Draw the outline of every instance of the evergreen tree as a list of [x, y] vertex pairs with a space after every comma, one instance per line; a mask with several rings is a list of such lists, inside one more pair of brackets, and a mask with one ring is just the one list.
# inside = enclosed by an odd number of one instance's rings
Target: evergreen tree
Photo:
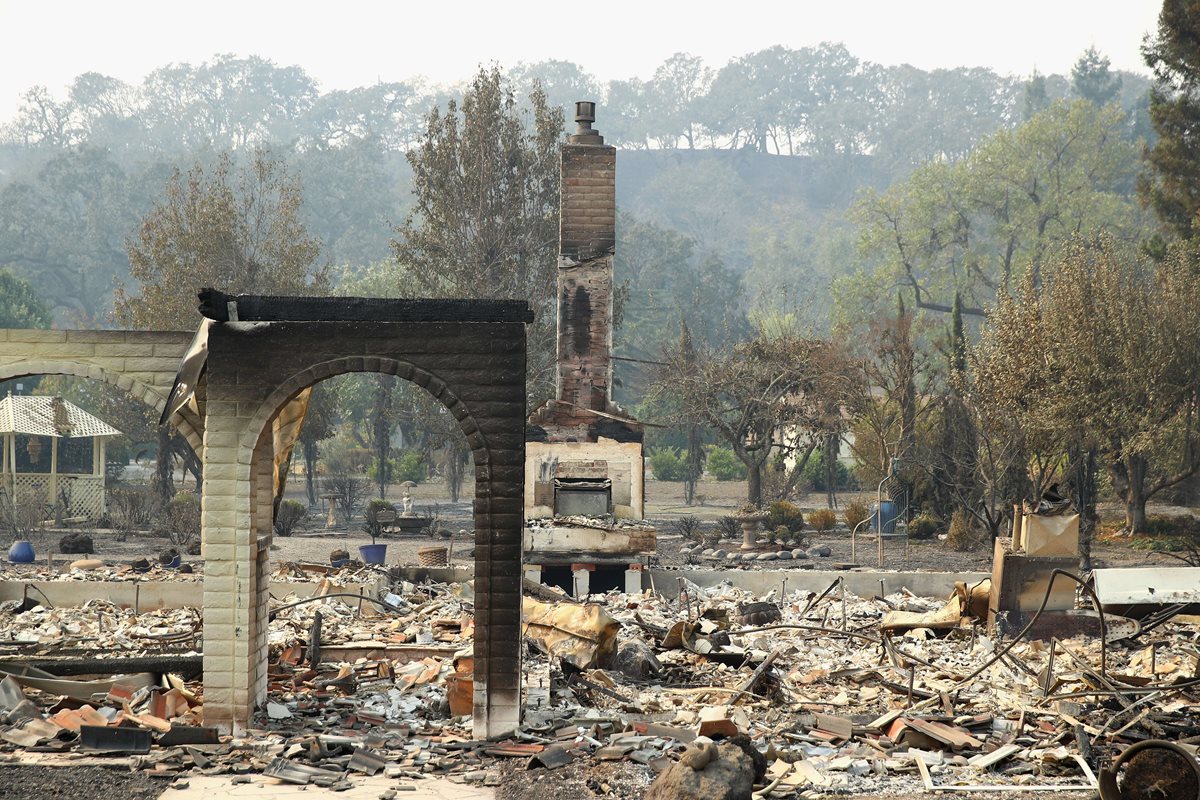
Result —
[[1200, 210], [1200, 194], [1195, 191], [1200, 182], [1200, 6], [1183, 0], [1164, 0], [1156, 36], [1143, 46], [1143, 58], [1154, 73], [1155, 83], [1151, 93], [1150, 118], [1159, 139], [1145, 153], [1151, 172], [1140, 177], [1139, 188], [1143, 200], [1149, 203], [1166, 226], [1181, 237], [1190, 238], [1194, 235], [1197, 214]]
[[50, 311], [28, 281], [17, 275], [10, 269], [0, 269], [0, 328], [49, 328], [53, 320]]
[[1117, 99], [1123, 84], [1122, 78], [1111, 71], [1109, 58], [1103, 55], [1093, 47], [1089, 47], [1075, 63], [1071, 71], [1072, 89], [1076, 96], [1089, 101], [1098, 106], [1103, 106]]
[[1048, 107], [1049, 103], [1045, 77], [1035, 70], [1025, 85], [1023, 119], [1027, 121]]
[[523, 108], [498, 68], [481, 69], [463, 95], [461, 106], [454, 100], [432, 110], [419, 145], [406, 155], [413, 171], [414, 207], [390, 243], [399, 263], [407, 270], [413, 294], [438, 297], [528, 298], [537, 316], [531, 329], [528, 359], [530, 408], [552, 395], [555, 357], [555, 307], [559, 198], [559, 148], [565, 127], [562, 108], [550, 108], [541, 89], [535, 88]]

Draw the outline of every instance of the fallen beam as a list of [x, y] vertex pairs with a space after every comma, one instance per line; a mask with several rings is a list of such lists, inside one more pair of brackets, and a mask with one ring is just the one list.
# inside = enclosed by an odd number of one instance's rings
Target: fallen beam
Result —
[[0, 656], [0, 666], [8, 670], [14, 670], [22, 666], [34, 667], [57, 677], [75, 675], [128, 675], [132, 673], [174, 673], [186, 678], [201, 675], [203, 670], [203, 657], [199, 654], [160, 654], [156, 655], [110, 658], [88, 657], [16, 656]]

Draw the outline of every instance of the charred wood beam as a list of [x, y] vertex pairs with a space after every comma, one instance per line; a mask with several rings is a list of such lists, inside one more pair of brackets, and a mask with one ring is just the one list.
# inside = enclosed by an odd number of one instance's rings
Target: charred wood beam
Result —
[[37, 668], [56, 676], [101, 675], [112, 675], [145, 672], [178, 674], [185, 678], [199, 676], [203, 670], [203, 657], [197, 654], [185, 655], [164, 653], [152, 655], [107, 658], [89, 657], [18, 656], [0, 658], [0, 665], [9, 668], [28, 666]]

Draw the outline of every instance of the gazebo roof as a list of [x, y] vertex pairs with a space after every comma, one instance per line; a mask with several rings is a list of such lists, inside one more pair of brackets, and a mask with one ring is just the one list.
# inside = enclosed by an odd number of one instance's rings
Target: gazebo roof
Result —
[[17, 433], [42, 436], [59, 437], [110, 437], [120, 435], [120, 431], [60, 397], [19, 395], [10, 394], [0, 401], [0, 434]]

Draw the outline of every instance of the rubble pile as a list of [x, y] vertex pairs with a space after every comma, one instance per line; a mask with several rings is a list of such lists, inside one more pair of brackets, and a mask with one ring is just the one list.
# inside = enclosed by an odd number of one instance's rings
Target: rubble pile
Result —
[[29, 610], [0, 615], [4, 623], [0, 630], [0, 652], [17, 648], [29, 652], [33, 651], [96, 650], [102, 658], [160, 648], [163, 643], [195, 640], [201, 625], [201, 614], [198, 608], [165, 609], [149, 611], [140, 614], [105, 600], [95, 599], [79, 607], [47, 608], [35, 603]]
[[19, 568], [8, 565], [0, 567], [0, 581], [38, 581], [57, 582], [70, 581], [115, 582], [169, 581], [178, 582], [198, 582], [203, 580], [202, 566], [199, 562], [187, 564], [187, 571], [176, 568], [168, 568], [144, 558], [146, 568], [135, 568], [131, 563], [109, 564], [99, 559], [79, 559], [75, 561], [49, 566], [43, 564], [23, 566]]
[[[50, 564], [13, 565], [0, 561], [0, 581], [35, 581], [58, 582], [82, 581], [101, 582], [147, 582], [151, 581], [198, 582], [203, 581], [203, 562], [198, 560], [175, 567], [165, 565], [157, 560], [147, 558], [137, 559], [136, 563], [112, 563], [96, 558], [87, 558]], [[277, 566], [271, 580], [295, 583], [328, 581], [335, 585], [344, 585], [375, 582], [379, 577], [379, 569], [352, 561], [344, 566], [337, 568], [324, 564], [286, 562]]]
[[1161, 738], [1187, 746], [1200, 737], [1195, 619], [1177, 616], [1142, 634], [1123, 626], [1108, 638], [997, 642], [977, 619], [986, 586], [962, 587], [947, 601], [916, 597], [904, 591], [874, 598], [853, 597], [838, 580], [821, 593], [775, 590], [759, 597], [726, 584], [703, 590], [680, 577], [677, 597], [613, 592], [579, 604], [552, 589], [526, 584], [523, 727], [507, 742], [471, 741], [473, 598], [470, 584], [419, 585], [398, 580], [377, 598], [340, 593], [338, 584], [322, 575], [317, 597], [272, 599], [267, 702], [243, 738], [219, 737], [203, 724], [202, 688], [176, 675], [140, 674], [71, 680], [12, 664], [16, 656], [52, 651], [56, 641], [74, 652], [150, 654], [184, 642], [199, 649], [200, 616], [191, 608], [135, 614], [99, 600], [71, 609], [35, 607], [5, 611], [0, 708], [4, 759], [44, 750], [75, 758], [110, 752], [151, 773], [258, 774], [289, 783], [347, 787], [355, 774], [386, 774], [402, 782], [430, 773], [487, 785], [499, 785], [514, 763], [534, 771], [618, 763], [643, 772], [653, 798], [730, 796], [728, 786], [748, 786], [759, 797], [997, 789], [1095, 790], [1100, 772], [1132, 744]]
[[525, 521], [526, 527], [532, 529], [557, 528], [566, 528], [573, 527], [605, 530], [655, 531], [656, 527], [644, 520], [609, 516], [598, 517], [574, 515], [556, 515], [550, 517], [529, 519]]

